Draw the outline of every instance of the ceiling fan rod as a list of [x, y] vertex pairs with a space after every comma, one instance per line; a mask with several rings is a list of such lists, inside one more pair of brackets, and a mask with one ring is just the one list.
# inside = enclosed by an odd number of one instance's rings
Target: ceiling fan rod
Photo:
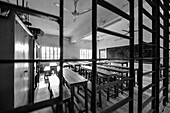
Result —
[[77, 5], [78, 0], [74, 0], [74, 5], [76, 11]]

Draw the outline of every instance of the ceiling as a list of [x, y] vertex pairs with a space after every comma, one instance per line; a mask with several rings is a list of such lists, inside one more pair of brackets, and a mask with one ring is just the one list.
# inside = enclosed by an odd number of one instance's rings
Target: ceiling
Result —
[[[64, 36], [67, 37], [71, 38], [71, 42], [75, 42], [91, 34], [91, 27], [92, 15], [91, 11], [88, 12], [78, 16], [75, 22], [74, 21], [72, 13], [74, 10], [74, 0], [64, 0], [64, 8], [65, 6], [64, 15]], [[22, 1], [24, 1], [24, 6], [26, 6], [26, 1], [27, 3], [29, 8], [38, 10], [44, 12], [59, 16], [59, 8], [55, 3], [59, 4], [59, 0], [18, 0], [18, 4], [21, 5], [22, 5]], [[56, 38], [59, 34], [59, 31], [58, 33], [59, 28], [57, 23], [39, 18], [31, 16], [29, 16], [29, 20], [32, 24], [32, 27], [36, 27], [41, 29], [43, 30], [45, 34], [56, 35]], [[118, 18], [121, 18], [117, 15], [107, 10], [100, 6], [98, 6], [97, 22], [98, 26], [110, 27], [119, 22], [121, 22], [116, 20]], [[105, 0], [117, 7], [128, 13], [128, 1], [126, 0]], [[81, 12], [87, 9], [91, 8], [91, 1], [93, 0], [78, 0], [77, 5], [77, 11], [80, 12]], [[119, 26], [119, 27], [120, 28], [116, 27], [116, 30], [120, 31], [123, 29], [124, 29], [128, 30], [128, 26], [129, 28], [127, 21], [122, 21], [125, 22], [123, 27]], [[10, 2], [11, 3], [16, 4], [17, 2], [17, 0], [9, 0]], [[127, 32], [122, 32], [125, 33]], [[134, 0], [136, 1], [138, 0]]]

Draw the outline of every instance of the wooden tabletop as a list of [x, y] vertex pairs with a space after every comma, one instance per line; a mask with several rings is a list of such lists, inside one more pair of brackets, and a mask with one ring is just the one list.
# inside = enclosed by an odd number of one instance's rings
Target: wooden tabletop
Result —
[[[121, 66], [110, 64], [103, 64], [103, 66], [113, 67], [117, 68], [130, 70], [130, 67]], [[134, 70], [138, 70], [138, 68], [134, 68]]]
[[[97, 68], [97, 73], [105, 76], [109, 76], [118, 75], [114, 73], [113, 72], [101, 69]], [[81, 66], [81, 68], [92, 71], [92, 67], [90, 66]]]
[[91, 62], [87, 61], [83, 61], [81, 62], [77, 62], [81, 65], [86, 65], [93, 64]]
[[71, 85], [83, 83], [87, 82], [89, 80], [86, 79], [82, 76], [77, 73], [76, 73], [73, 71], [69, 69], [65, 68], [63, 70], [63, 76], [69, 85]]
[[68, 64], [74, 66], [72, 67], [76, 66], [80, 66], [81, 64], [78, 62], [68, 62]]
[[111, 67], [110, 67], [99, 65], [97, 65], [98, 68], [103, 69], [110, 71], [121, 73], [128, 73], [130, 71], [128, 70], [123, 69], [119, 69]]

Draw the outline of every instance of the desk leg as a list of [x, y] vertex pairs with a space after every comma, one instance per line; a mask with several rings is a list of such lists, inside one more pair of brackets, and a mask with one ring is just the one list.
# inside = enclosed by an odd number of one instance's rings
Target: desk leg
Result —
[[85, 87], [85, 113], [88, 113], [88, 103], [87, 90], [87, 82], [84, 87]]
[[[109, 98], [110, 92], [108, 87], [107, 92], [107, 101], [111, 100]], [[107, 77], [107, 83], [111, 82], [110, 81], [110, 77]]]
[[[126, 81], [126, 87], [129, 91], [129, 81]], [[128, 73], [126, 73], [126, 77], [128, 77]]]
[[87, 70], [85, 70], [85, 78], [88, 79], [89, 79], [87, 74]]
[[71, 87], [71, 109], [72, 107], [71, 112], [72, 113], [74, 113], [74, 87]]
[[[125, 83], [120, 84], [121, 86], [121, 94], [123, 94], [123, 84]], [[123, 73], [121, 73], [121, 81], [123, 78]]]
[[[118, 90], [118, 85], [114, 85], [114, 89], [115, 95], [114, 97], [118, 97], [118, 96], [119, 90], [118, 92], [119, 88]], [[115, 75], [113, 80], [116, 81], [117, 79], [117, 77]]]

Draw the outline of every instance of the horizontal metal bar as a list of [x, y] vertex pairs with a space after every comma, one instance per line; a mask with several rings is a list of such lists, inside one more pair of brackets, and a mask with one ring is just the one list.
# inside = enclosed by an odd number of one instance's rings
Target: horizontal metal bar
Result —
[[160, 57], [160, 59], [165, 59], [167, 57]]
[[0, 59], [0, 63], [17, 63], [30, 62], [58, 62], [62, 61], [66, 62], [71, 61], [94, 61], [94, 59], [70, 59], [56, 60], [36, 60], [22, 59], [13, 59], [15, 60], [7, 59], [2, 60], [4, 59]]
[[152, 7], [156, 6], [154, 2], [150, 0], [144, 0]]
[[161, 24], [160, 23], [160, 27], [164, 30], [167, 30], [166, 27]]
[[118, 80], [104, 84], [100, 85], [97, 87], [97, 91], [98, 91], [112, 87], [112, 85], [121, 84], [122, 84], [126, 81], [133, 80], [133, 78], [123, 78], [122, 80]]
[[155, 33], [155, 31], [144, 25], [143, 24], [143, 28], [149, 32], [154, 33]]
[[147, 43], [143, 42], [143, 44], [153, 46], [157, 46], [151, 43]]
[[36, 60], [22, 59], [17, 59], [13, 60], [9, 59], [3, 59], [5, 60], [1, 59], [0, 60], [0, 64], [3, 63], [18, 63], [31, 62], [59, 62], [61, 60]]
[[156, 85], [154, 84], [150, 84], [146, 86], [142, 89], [142, 92], [144, 92], [150, 88]]
[[160, 81], [164, 80], [166, 77], [162, 77], [158, 80]]
[[105, 109], [106, 110], [101, 111], [101, 113], [110, 113], [116, 110], [127, 103], [131, 101], [132, 101], [132, 99], [128, 97], [115, 104], [110, 107]]
[[166, 11], [167, 9], [160, 1], [159, 4], [162, 9], [162, 10]]
[[153, 73], [155, 73], [155, 71], [146, 71], [148, 72], [144, 72], [143, 75], [143, 76]]
[[42, 101], [37, 103], [31, 104], [16, 108], [9, 110], [3, 113], [23, 113], [30, 112], [43, 108], [51, 106], [57, 104], [61, 104], [61, 102], [59, 98], [53, 98], [53, 99]]
[[167, 48], [160, 46], [158, 47], [165, 50], [167, 49]]
[[107, 58], [105, 59], [96, 59], [99, 60], [130, 60], [134, 58]]
[[34, 16], [45, 19], [57, 22], [58, 22], [62, 19], [60, 17], [46, 13], [42, 12], [36, 10], [23, 7], [8, 3], [0, 1], [0, 7], [3, 8], [9, 9], [14, 11], [28, 14]]
[[159, 89], [159, 93], [163, 91], [165, 89], [164, 85], [163, 87], [160, 88], [162, 89]]
[[166, 37], [164, 37], [161, 35], [159, 35], [160, 38], [166, 40]]
[[152, 20], [156, 19], [147, 11], [143, 8], [142, 7], [142, 12], [149, 18]]
[[154, 109], [150, 109], [147, 113], [154, 113], [155, 110]]
[[94, 59], [63, 59], [64, 62], [73, 61], [97, 61]]
[[165, 97], [166, 96], [162, 96], [159, 100], [159, 103], [161, 103]]
[[159, 59], [160, 58], [155, 58], [151, 57], [143, 58], [136, 57], [134, 58], [112, 58], [100, 59], [96, 59], [99, 60], [129, 60], [133, 59], [138, 60], [140, 59], [147, 60]]
[[98, 27], [97, 30], [97, 31], [108, 34], [116, 36], [127, 39], [131, 39], [131, 37], [125, 35], [112, 31]]
[[160, 13], [160, 17], [165, 21], [168, 19], [166, 17], [161, 14], [163, 13]]
[[[14, 60], [10, 59], [0, 59], [0, 64], [5, 63], [17, 63], [32, 62], [59, 62], [63, 60], [37, 60], [23, 59], [12, 59]], [[149, 60], [155, 59], [159, 59], [157, 58], [147, 57], [149, 58], [110, 58], [100, 59], [96, 59], [96, 61], [105, 60], [127, 60], [136, 59], [137, 60], [142, 59], [146, 60], [149, 59], [147, 60], [151, 59]], [[73, 61], [95, 61], [95, 59], [63, 59], [64, 62]]]
[[166, 69], [166, 67], [160, 67], [160, 70], [162, 70]]
[[143, 109], [155, 98], [151, 96], [151, 97], [146, 100], [142, 105], [142, 109]]
[[109, 3], [104, 0], [98, 0], [97, 3], [101, 6], [119, 15], [128, 20], [135, 19], [118, 8], [113, 5]]

